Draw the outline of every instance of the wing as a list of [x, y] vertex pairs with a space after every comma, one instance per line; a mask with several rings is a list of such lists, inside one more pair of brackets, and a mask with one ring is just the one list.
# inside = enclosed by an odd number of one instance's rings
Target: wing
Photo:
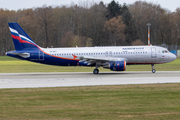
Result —
[[112, 61], [127, 61], [127, 59], [125, 58], [120, 58], [106, 57], [100, 57], [86, 56], [83, 56], [79, 57], [79, 59], [80, 61], [78, 62], [82, 62], [89, 63], [86, 65], [91, 65], [95, 63], [97, 63], [101, 65], [101, 64]]

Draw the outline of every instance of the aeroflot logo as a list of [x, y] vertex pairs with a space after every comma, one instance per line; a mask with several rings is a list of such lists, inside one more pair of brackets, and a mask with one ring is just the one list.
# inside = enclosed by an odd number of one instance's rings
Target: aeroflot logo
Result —
[[141, 47], [137, 48], [123, 48], [123, 50], [135, 50], [144, 49], [144, 47]]

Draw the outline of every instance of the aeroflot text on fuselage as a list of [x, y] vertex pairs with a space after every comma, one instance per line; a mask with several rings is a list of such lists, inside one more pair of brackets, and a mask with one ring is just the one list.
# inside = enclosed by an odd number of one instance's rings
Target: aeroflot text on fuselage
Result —
[[156, 71], [154, 68], [154, 64], [157, 64], [170, 62], [176, 59], [176, 56], [168, 51], [166, 48], [155, 46], [130, 46], [108, 47], [87, 47], [65, 48], [42, 48], [35, 43], [25, 32], [17, 23], [9, 23], [9, 26], [11, 34], [14, 44], [16, 50], [7, 52], [6, 55], [20, 59], [44, 64], [62, 66], [85, 66], [89, 67], [90, 66], [94, 66], [95, 68], [93, 72], [94, 74], [98, 74], [99, 72], [98, 68], [101, 67], [112, 70], [113, 71], [125, 71], [126, 69], [126, 65], [129, 64], [129, 65], [134, 64], [150, 64], [152, 67], [152, 72], [155, 73]]
[[144, 47], [134, 48], [135, 47], [131, 48], [121, 48], [124, 50], [137, 50], [144, 49]]

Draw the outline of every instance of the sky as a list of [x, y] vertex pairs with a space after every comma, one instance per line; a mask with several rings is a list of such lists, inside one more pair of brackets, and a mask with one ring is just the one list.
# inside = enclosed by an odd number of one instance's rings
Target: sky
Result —
[[[0, 0], [0, 8], [11, 10], [25, 9], [37, 7], [41, 7], [46, 4], [48, 6], [57, 6], [66, 5], [70, 6], [73, 3], [78, 5], [85, 1], [91, 2], [93, 1], [97, 3], [100, 3], [98, 2], [102, 1], [106, 4], [110, 3], [113, 0]], [[177, 9], [175, 8], [180, 8], [180, 0], [147, 0], [145, 1], [150, 2], [156, 4], [160, 4], [162, 8], [164, 8], [170, 10], [172, 12], [173, 12]], [[129, 4], [133, 4], [133, 3], [138, 0], [114, 0], [120, 4], [124, 4], [123, 3]]]

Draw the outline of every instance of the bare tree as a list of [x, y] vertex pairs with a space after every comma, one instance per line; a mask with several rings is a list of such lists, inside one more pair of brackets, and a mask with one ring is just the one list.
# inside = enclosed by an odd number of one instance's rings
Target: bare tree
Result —
[[136, 40], [132, 42], [132, 46], [137, 46], [144, 45], [144, 43], [139, 39]]
[[180, 44], [179, 43], [179, 41], [178, 41], [180, 37], [179, 35], [180, 29], [180, 8], [178, 8], [176, 9], [175, 18], [175, 24], [177, 32], [176, 39], [176, 45]]
[[48, 7], [45, 5], [44, 4], [42, 8], [39, 8], [35, 9], [37, 20], [39, 23], [40, 25], [41, 23], [43, 30], [44, 28], [44, 35], [45, 37], [44, 38], [45, 42], [44, 47], [48, 47], [49, 45], [50, 40], [49, 42], [49, 37], [50, 31], [49, 31], [51, 23], [52, 18], [51, 20], [52, 16], [52, 7]]
[[118, 18], [115, 17], [111, 19], [110, 20], [105, 22], [104, 29], [105, 30], [109, 32], [110, 39], [111, 43], [111, 45], [115, 46], [120, 44], [121, 42], [125, 40], [124, 30], [125, 28], [126, 27], [121, 18], [121, 16], [118, 16]]
[[157, 44], [157, 40], [159, 33], [157, 32], [160, 32], [159, 29], [162, 18], [163, 15], [164, 17], [165, 10], [164, 10], [158, 5], [150, 3], [143, 1], [137, 1], [134, 3], [129, 5], [129, 9], [132, 15], [135, 20], [135, 24], [140, 36], [142, 41], [147, 44], [147, 28], [146, 24], [149, 23], [151, 23], [152, 27], [151, 25], [151, 44]]

